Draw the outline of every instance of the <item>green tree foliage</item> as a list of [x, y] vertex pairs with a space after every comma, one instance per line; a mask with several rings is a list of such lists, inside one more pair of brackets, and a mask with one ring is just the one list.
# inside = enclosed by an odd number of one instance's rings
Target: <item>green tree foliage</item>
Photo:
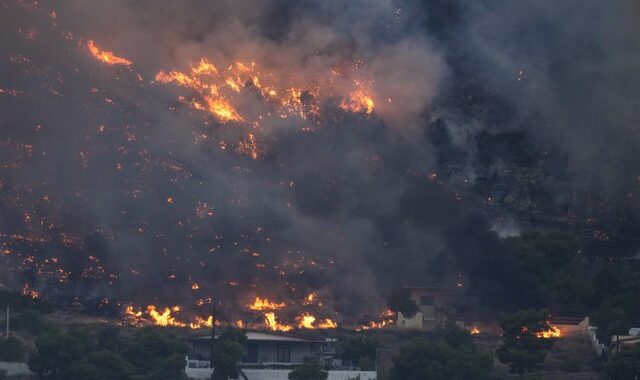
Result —
[[40, 375], [48, 375], [55, 379], [67, 379], [69, 370], [71, 366], [84, 360], [88, 354], [94, 350], [95, 346], [89, 335], [86, 331], [77, 330], [66, 333], [56, 331], [39, 337], [36, 341], [36, 352], [31, 355], [28, 361], [29, 366], [32, 371]]
[[117, 331], [110, 327], [104, 327], [93, 334], [85, 330], [73, 330], [66, 332], [54, 330], [40, 336], [35, 340], [36, 350], [27, 360], [31, 370], [43, 377], [59, 380], [162, 380], [185, 379], [184, 368], [184, 360], [188, 347], [178, 338], [166, 330], [147, 328], [138, 330], [128, 339], [122, 339]]
[[404, 316], [408, 318], [412, 318], [417, 312], [419, 310], [416, 302], [410, 298], [410, 289], [398, 289], [390, 294], [387, 300], [388, 306], [392, 311], [397, 312], [401, 312]]
[[[145, 375], [150, 379], [158, 379], [159, 372], [160, 367], [165, 371], [169, 371], [171, 376], [179, 376], [184, 367], [184, 358], [188, 351], [188, 347], [175, 335], [165, 330], [150, 327], [137, 330], [132, 338], [127, 342], [125, 347], [121, 351], [122, 356], [128, 362], [132, 364], [135, 369], [137, 375]], [[176, 368], [174, 355], [180, 355], [181, 359], [180, 366]], [[168, 368], [167, 360], [172, 359], [171, 364]], [[178, 379], [182, 377], [167, 377], [174, 379]]]
[[378, 346], [378, 342], [375, 339], [366, 337], [359, 336], [359, 337], [345, 339], [339, 341], [336, 348], [337, 354], [341, 359], [352, 362], [354, 365], [359, 367], [363, 370], [371, 370], [375, 367], [376, 351]]
[[33, 335], [38, 335], [44, 332], [50, 328], [49, 324], [44, 320], [42, 313], [36, 310], [32, 309], [24, 309], [15, 316], [11, 318], [11, 324], [13, 329], [17, 331], [25, 332], [29, 333]]
[[98, 330], [96, 335], [97, 345], [98, 349], [107, 350], [118, 352], [120, 347], [122, 343], [121, 341], [120, 330], [118, 327], [111, 325], [107, 325]]
[[597, 305], [597, 309], [592, 315], [592, 320], [598, 328], [597, 333], [599, 339], [604, 342], [608, 342], [613, 334], [626, 334], [631, 326], [632, 321], [640, 314], [640, 302], [638, 302], [638, 294], [640, 294], [640, 271], [626, 263], [609, 263], [603, 267], [594, 279], [594, 301]]
[[583, 257], [579, 241], [571, 234], [555, 230], [535, 230], [526, 232], [519, 236], [507, 239], [513, 253], [518, 259], [523, 269], [539, 280], [542, 287], [552, 294], [559, 305], [568, 313], [582, 313], [587, 311], [589, 302], [593, 291], [589, 280], [583, 273]]
[[552, 339], [537, 338], [536, 334], [551, 329], [548, 323], [549, 313], [547, 310], [527, 310], [525, 311], [519, 311], [514, 314], [502, 317], [500, 324], [503, 330], [503, 345], [496, 352], [498, 359], [503, 363], [508, 365], [512, 373], [517, 373], [521, 375], [527, 372], [532, 372], [539, 369], [553, 343]]
[[611, 380], [621, 380], [636, 379], [640, 378], [640, 347], [636, 347], [626, 351], [622, 351], [612, 356], [611, 360], [606, 364], [606, 372]]
[[240, 370], [239, 363], [242, 358], [245, 354], [244, 346], [246, 341], [246, 334], [244, 330], [230, 329], [223, 332], [215, 342], [213, 361], [214, 372], [212, 376], [212, 380], [226, 380], [230, 378], [237, 378]]
[[21, 311], [25, 309], [29, 309], [36, 310], [42, 313], [50, 313], [52, 310], [52, 306], [49, 304], [38, 299], [23, 295], [18, 292], [0, 291], [0, 306], [3, 310], [8, 305], [12, 311], [17, 312]]
[[120, 356], [113, 352], [107, 351], [96, 351], [89, 354], [86, 358], [71, 365], [66, 374], [64, 379], [73, 380], [128, 380], [132, 379], [133, 373], [133, 367]]
[[473, 379], [477, 380], [488, 379], [492, 366], [492, 360], [491, 356], [477, 351], [473, 345], [464, 345], [457, 348], [452, 347], [444, 341], [427, 341], [418, 339], [401, 348], [399, 352], [392, 360], [393, 365], [390, 371], [390, 380], [462, 380]]
[[0, 339], [0, 361], [13, 362], [20, 362], [24, 360], [26, 353], [26, 348], [22, 342], [15, 337], [11, 336], [6, 339]]
[[326, 380], [328, 377], [328, 372], [324, 370], [322, 365], [319, 362], [311, 360], [305, 360], [304, 364], [298, 367], [297, 367], [288, 374], [288, 380]]

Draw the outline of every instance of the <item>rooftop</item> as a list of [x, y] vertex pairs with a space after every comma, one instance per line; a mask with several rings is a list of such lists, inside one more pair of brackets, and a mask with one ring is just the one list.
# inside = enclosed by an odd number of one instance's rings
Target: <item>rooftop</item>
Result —
[[[291, 336], [280, 335], [268, 333], [253, 331], [246, 331], [247, 341], [267, 341], [290, 342], [313, 343], [324, 342], [324, 339], [307, 339], [299, 338]], [[210, 340], [212, 336], [208, 335], [195, 338], [195, 339], [200, 340]], [[216, 335], [216, 340], [218, 337]]]

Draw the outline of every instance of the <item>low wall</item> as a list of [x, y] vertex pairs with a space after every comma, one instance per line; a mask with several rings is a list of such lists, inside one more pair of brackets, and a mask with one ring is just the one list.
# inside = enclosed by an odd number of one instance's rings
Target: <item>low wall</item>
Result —
[[29, 375], [33, 374], [29, 369], [27, 364], [23, 362], [0, 362], [0, 370], [4, 370], [7, 372], [7, 376]]
[[[243, 370], [243, 371], [249, 380], [288, 380], [288, 375], [290, 370], [249, 369], [248, 369]], [[356, 378], [360, 375], [360, 380], [376, 380], [376, 371], [328, 371], [329, 376], [327, 380], [344, 380]], [[208, 380], [212, 374], [211, 369], [207, 368], [185, 368], [185, 372], [190, 379], [204, 380]]]
[[[288, 375], [291, 370], [259, 370], [253, 369], [251, 370], [247, 369], [243, 371], [249, 380], [288, 380]], [[346, 380], [355, 378], [359, 375], [361, 380], [376, 380], [376, 372], [372, 371], [328, 371], [329, 376], [327, 380]]]

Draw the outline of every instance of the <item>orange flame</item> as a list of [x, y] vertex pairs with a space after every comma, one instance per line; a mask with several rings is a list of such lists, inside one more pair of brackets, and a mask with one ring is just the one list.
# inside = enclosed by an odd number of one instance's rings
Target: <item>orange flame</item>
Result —
[[[225, 69], [219, 69], [204, 58], [184, 71], [173, 70], [168, 72], [160, 71], [155, 77], [156, 82], [165, 84], [172, 83], [194, 90], [197, 95], [187, 99], [181, 96], [180, 100], [196, 109], [210, 113], [222, 122], [247, 122], [256, 127], [262, 119], [268, 117], [288, 118], [295, 115], [305, 119], [310, 115], [318, 115], [320, 107], [317, 101], [321, 98], [339, 97], [344, 98], [339, 106], [346, 111], [371, 114], [374, 109], [374, 102], [371, 93], [372, 81], [350, 80], [348, 76], [332, 77], [314, 79], [315, 84], [291, 83], [292, 78], [278, 80], [273, 73], [261, 74], [254, 63], [248, 64], [236, 62]], [[246, 101], [241, 98], [241, 93], [255, 94], [273, 108], [259, 115], [244, 114], [242, 106]], [[335, 80], [343, 80], [349, 80], [346, 84], [335, 86]], [[337, 91], [342, 93], [331, 93]]]
[[480, 331], [476, 326], [472, 326], [474, 327], [469, 331], [471, 335], [475, 335], [480, 333]]
[[379, 321], [371, 321], [366, 324], [361, 325], [355, 328], [356, 331], [361, 331], [375, 329], [380, 329], [395, 323], [395, 314], [392, 310], [386, 309], [382, 314]]
[[303, 313], [302, 315], [297, 318], [299, 328], [314, 329], [316, 329], [315, 328], [313, 324], [315, 322], [316, 318], [308, 313]]
[[316, 324], [316, 317], [306, 312], [296, 318], [298, 324], [298, 328], [309, 329], [333, 329], [338, 327], [337, 323], [328, 318], [323, 320]]
[[257, 296], [253, 304], [249, 305], [248, 306], [249, 309], [258, 311], [271, 310], [275, 310], [280, 309], [286, 306], [285, 302], [279, 303], [269, 301], [267, 298], [262, 299], [258, 297]]
[[288, 332], [289, 331], [293, 330], [293, 327], [289, 325], [281, 324], [277, 321], [277, 318], [273, 312], [268, 312], [264, 314], [265, 321], [265, 325], [270, 329], [274, 331]]
[[119, 57], [113, 54], [111, 51], [101, 50], [95, 45], [93, 40], [88, 40], [87, 46], [92, 56], [99, 61], [106, 64], [111, 65], [123, 65], [128, 66], [132, 64], [133, 62], [124, 58]]
[[561, 330], [555, 326], [550, 326], [550, 329], [540, 332], [536, 333], [536, 337], [541, 338], [547, 339], [552, 338], [560, 338], [562, 334], [561, 335]]
[[363, 83], [359, 81], [353, 81], [356, 89], [349, 94], [349, 98], [342, 101], [340, 106], [343, 110], [347, 110], [353, 112], [361, 112], [369, 114], [373, 113], [374, 107], [374, 102], [369, 92], [369, 91]]

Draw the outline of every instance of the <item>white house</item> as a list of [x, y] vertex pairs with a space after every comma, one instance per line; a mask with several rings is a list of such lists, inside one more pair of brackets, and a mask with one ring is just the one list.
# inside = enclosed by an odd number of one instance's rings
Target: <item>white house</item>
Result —
[[[335, 360], [335, 351], [332, 344], [335, 340], [327, 339], [317, 340], [259, 332], [247, 332], [247, 338], [245, 346], [246, 355], [241, 364], [245, 376], [250, 380], [287, 380], [289, 372], [297, 366], [302, 364], [305, 358], [315, 358], [324, 363], [326, 367], [330, 367], [328, 380], [345, 380], [360, 377], [361, 380], [376, 380], [376, 371], [361, 371], [348, 368], [341, 368], [340, 360]], [[212, 373], [210, 366], [211, 336], [203, 336], [191, 340], [191, 352], [186, 359], [185, 372], [190, 379], [209, 379]]]

